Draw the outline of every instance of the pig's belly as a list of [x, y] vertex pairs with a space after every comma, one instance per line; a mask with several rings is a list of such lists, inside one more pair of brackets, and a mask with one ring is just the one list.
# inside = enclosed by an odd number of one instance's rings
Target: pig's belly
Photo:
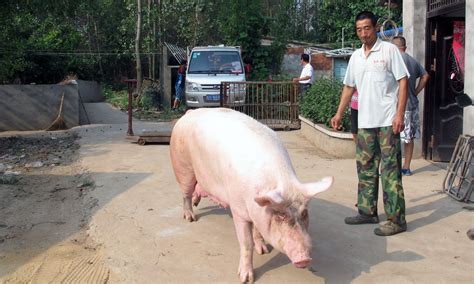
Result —
[[[255, 187], [254, 181], [255, 177], [238, 171], [232, 170], [236, 167], [230, 167], [225, 170], [221, 170], [225, 167], [221, 164], [216, 167], [203, 166], [207, 163], [196, 162], [193, 164], [194, 172], [197, 182], [197, 186], [194, 188], [196, 193], [203, 197], [208, 197], [216, 203], [225, 208], [229, 207], [242, 206], [246, 198], [252, 195], [251, 192]], [[215, 166], [218, 163], [214, 163]]]
[[196, 186], [195, 192], [198, 196], [202, 197], [206, 197], [210, 198], [213, 202], [224, 208], [228, 208], [229, 206], [228, 202], [223, 200], [215, 195], [211, 194], [208, 192], [198, 183]]

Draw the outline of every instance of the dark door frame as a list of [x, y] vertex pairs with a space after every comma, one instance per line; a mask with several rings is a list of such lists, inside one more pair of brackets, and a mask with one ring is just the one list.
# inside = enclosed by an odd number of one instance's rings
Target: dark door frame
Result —
[[[446, 94], [440, 94], [446, 90], [447, 77], [445, 71], [446, 67], [445, 63], [447, 55], [442, 44], [446, 37], [452, 36], [452, 32], [449, 31], [447, 27], [454, 20], [465, 20], [465, 2], [461, 0], [456, 3], [435, 9], [427, 12], [426, 25], [425, 67], [428, 71], [430, 75], [430, 81], [425, 91], [423, 120], [422, 153], [425, 159], [434, 160], [448, 160], [450, 155], [445, 153], [440, 156], [438, 152], [433, 153], [433, 148], [440, 145], [436, 143], [442, 141], [435, 141], [436, 137], [445, 138], [447, 131], [442, 129], [443, 118], [440, 113], [451, 106], [446, 104], [442, 97], [446, 98]], [[460, 111], [461, 119], [461, 133], [462, 131], [462, 110]], [[449, 145], [441, 145], [444, 147], [450, 149]], [[454, 140], [452, 147], [454, 150], [455, 142]]]

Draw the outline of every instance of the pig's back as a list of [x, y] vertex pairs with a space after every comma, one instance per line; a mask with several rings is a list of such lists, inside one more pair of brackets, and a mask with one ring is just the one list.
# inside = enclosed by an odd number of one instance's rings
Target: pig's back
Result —
[[[198, 181], [209, 193], [219, 195], [216, 191], [223, 187], [232, 190], [252, 190], [271, 180], [274, 185], [281, 178], [288, 178], [288, 174], [293, 177], [294, 173], [286, 150], [275, 132], [253, 119], [239, 112], [222, 108], [215, 109], [198, 109], [187, 113], [178, 121], [173, 130], [172, 140], [181, 140], [181, 153], [185, 154], [187, 160], [192, 166]], [[219, 196], [226, 199], [230, 196]]]

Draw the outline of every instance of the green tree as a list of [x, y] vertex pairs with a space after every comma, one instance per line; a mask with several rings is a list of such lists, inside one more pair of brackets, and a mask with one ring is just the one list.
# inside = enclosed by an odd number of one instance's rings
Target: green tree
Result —
[[252, 60], [252, 64], [253, 70], [252, 75], [254, 79], [262, 79], [269, 75], [267, 60], [268, 52], [261, 45], [261, 39], [267, 28], [265, 20], [261, 12], [262, 6], [260, 1], [244, 0], [239, 1], [222, 1], [218, 16], [219, 30], [223, 37], [225, 44], [230, 45], [241, 46], [243, 51], [244, 58], [248, 58]]
[[349, 44], [359, 45], [358, 39], [355, 33], [354, 22], [356, 15], [360, 12], [365, 10], [372, 12], [381, 19], [388, 19], [390, 13], [390, 18], [396, 22], [400, 27], [401, 23], [401, 5], [396, 8], [389, 9], [379, 3], [381, 1], [369, 0], [361, 0], [357, 1], [345, 0], [319, 0], [315, 8], [315, 15], [312, 21], [313, 32], [310, 36], [317, 42], [322, 43], [332, 43], [334, 48], [339, 47], [342, 41], [342, 35], [344, 32], [344, 41]]

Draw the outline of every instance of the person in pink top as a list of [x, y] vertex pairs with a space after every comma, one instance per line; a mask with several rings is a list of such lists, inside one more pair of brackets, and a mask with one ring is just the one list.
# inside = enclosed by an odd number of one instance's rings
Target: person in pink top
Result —
[[358, 120], [358, 92], [356, 89], [353, 94], [352, 94], [350, 106], [351, 108], [351, 112], [350, 116], [351, 120], [351, 132], [353, 136], [353, 140], [357, 145], [357, 140]]

